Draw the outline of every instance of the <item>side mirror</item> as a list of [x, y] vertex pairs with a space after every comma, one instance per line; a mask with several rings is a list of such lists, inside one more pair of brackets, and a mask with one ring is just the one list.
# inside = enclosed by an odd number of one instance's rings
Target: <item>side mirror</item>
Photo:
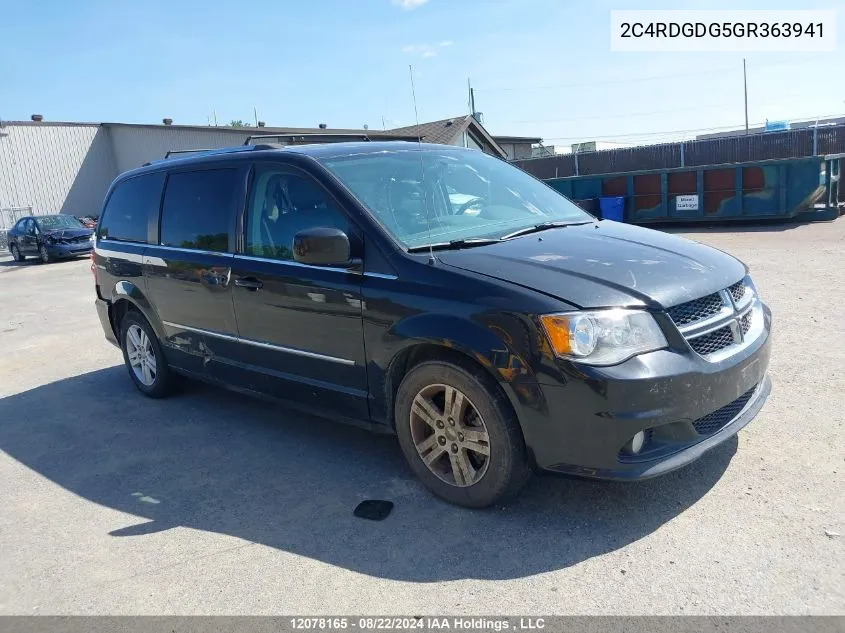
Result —
[[348, 265], [350, 261], [350, 245], [348, 237], [343, 231], [335, 228], [317, 227], [298, 232], [293, 238], [293, 253], [295, 261], [303, 264], [329, 266], [339, 266]]

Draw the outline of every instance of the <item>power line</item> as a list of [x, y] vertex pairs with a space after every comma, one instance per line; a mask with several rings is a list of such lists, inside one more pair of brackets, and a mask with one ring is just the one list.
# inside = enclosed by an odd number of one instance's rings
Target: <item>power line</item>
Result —
[[[661, 110], [655, 110], [627, 113], [620, 113], [605, 115], [597, 115], [573, 117], [568, 117], [557, 119], [521, 120], [502, 121], [501, 123], [512, 124], [522, 124], [551, 123], [573, 121], [596, 120], [600, 120], [631, 117], [694, 111], [732, 106], [737, 105], [731, 101], [722, 103]], [[801, 95], [805, 95], [807, 91], [798, 91], [798, 92], [783, 94], [779, 93], [776, 97], [781, 98]]]
[[662, 110], [658, 110], [630, 113], [622, 113], [607, 115], [596, 115], [580, 117], [569, 117], [557, 119], [523, 120], [506, 121], [503, 123], [522, 123], [550, 123], [570, 121], [595, 120], [600, 120], [616, 118], [625, 118], [635, 116], [642, 116], [656, 114], [664, 114], [677, 112], [692, 111], [735, 105], [731, 103], [721, 103], [699, 106]]
[[[488, 88], [473, 88], [478, 92], [506, 92], [555, 89], [560, 88], [571, 88], [634, 83], [682, 77], [731, 72], [737, 71], [737, 67], [727, 67], [723, 68], [656, 75], [652, 76], [631, 78], [562, 84], [556, 84], [540, 86], [512, 86]], [[805, 62], [786, 61], [760, 65], [755, 68], [765, 68], [789, 65], [794, 66], [801, 66], [811, 63], [816, 64], [817, 62], [809, 60]]]
[[[555, 141], [578, 140], [589, 138], [590, 140], [603, 139], [627, 139], [642, 140], [652, 137], [665, 137], [670, 135], [715, 132], [735, 130], [739, 133], [744, 129], [744, 122], [727, 126], [651, 132], [592, 136], [556, 137], [544, 137], [543, 141]], [[840, 117], [845, 115], [841, 114], [827, 114], [823, 115], [802, 117], [788, 120], [788, 122], [802, 122]], [[749, 123], [750, 126], [764, 126], [766, 122]]]

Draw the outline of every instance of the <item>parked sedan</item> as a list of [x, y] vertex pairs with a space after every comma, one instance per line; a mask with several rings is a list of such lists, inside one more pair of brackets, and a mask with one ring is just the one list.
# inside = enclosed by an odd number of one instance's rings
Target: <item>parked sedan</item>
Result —
[[45, 263], [61, 258], [88, 255], [92, 249], [91, 236], [93, 232], [74, 217], [69, 215], [46, 215], [24, 217], [18, 221], [8, 234], [9, 249], [14, 261], [23, 262], [27, 256], [37, 256]]

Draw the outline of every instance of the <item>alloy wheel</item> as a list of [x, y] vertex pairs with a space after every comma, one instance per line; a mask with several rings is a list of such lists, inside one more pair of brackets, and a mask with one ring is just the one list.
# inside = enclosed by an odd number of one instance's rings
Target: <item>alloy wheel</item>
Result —
[[145, 331], [138, 324], [132, 324], [128, 329], [126, 335], [126, 343], [127, 358], [136, 378], [147, 387], [152, 386], [155, 381], [157, 373], [156, 357], [151, 340]]
[[489, 463], [490, 449], [489, 435], [483, 419], [474, 405], [464, 393], [448, 385], [434, 384], [421, 389], [413, 400], [410, 413], [410, 427], [412, 439], [420, 457], [429, 470], [444, 482], [459, 487], [473, 486], [484, 477]]

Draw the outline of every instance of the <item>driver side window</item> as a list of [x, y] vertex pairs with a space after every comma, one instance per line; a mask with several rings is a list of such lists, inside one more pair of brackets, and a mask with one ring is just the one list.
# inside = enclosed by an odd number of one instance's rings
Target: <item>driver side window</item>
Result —
[[257, 168], [247, 210], [246, 235], [246, 253], [253, 256], [285, 260], [294, 260], [292, 248], [295, 234], [306, 229], [321, 227], [340, 229], [350, 236], [350, 224], [344, 212], [338, 208], [330, 196], [311, 178], [275, 168]]

